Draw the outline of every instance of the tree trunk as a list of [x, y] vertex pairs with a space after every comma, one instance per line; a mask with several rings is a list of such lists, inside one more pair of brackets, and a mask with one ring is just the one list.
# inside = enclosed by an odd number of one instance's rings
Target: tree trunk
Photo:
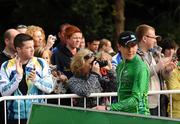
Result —
[[115, 37], [115, 41], [119, 40], [118, 39], [119, 34], [124, 31], [124, 27], [125, 19], [124, 14], [125, 0], [116, 0], [115, 7], [116, 14], [115, 17], [115, 30], [116, 28]]

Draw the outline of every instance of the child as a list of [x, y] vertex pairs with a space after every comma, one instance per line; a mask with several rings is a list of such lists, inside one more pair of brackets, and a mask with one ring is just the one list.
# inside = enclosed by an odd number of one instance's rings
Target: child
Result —
[[40, 47], [36, 49], [34, 54], [36, 57], [40, 57], [46, 60], [46, 61], [49, 65], [51, 70], [52, 78], [53, 76], [53, 81], [55, 85], [53, 93], [57, 94], [61, 94], [62, 92], [62, 94], [66, 93], [65, 82], [66, 84], [67, 78], [62, 72], [61, 72], [57, 70], [56, 65], [52, 65], [51, 63], [51, 59], [50, 59], [52, 54], [50, 50], [46, 50], [42, 47]]

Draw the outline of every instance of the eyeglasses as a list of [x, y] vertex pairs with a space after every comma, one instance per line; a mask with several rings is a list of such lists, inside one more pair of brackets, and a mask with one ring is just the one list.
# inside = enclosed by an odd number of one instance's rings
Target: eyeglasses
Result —
[[146, 35], [146, 37], [156, 39], [157, 37], [156, 36], [152, 36]]
[[84, 59], [86, 59], [87, 60], [93, 57], [94, 57], [94, 53], [90, 53], [86, 55], [85, 54]]
[[149, 38], [156, 39], [157, 41], [161, 41], [162, 37], [161, 39], [161, 36], [154, 36], [144, 35]]

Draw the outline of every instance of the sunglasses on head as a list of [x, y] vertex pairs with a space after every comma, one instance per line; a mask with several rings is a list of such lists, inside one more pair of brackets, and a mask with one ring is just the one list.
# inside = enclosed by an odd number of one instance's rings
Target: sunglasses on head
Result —
[[94, 55], [93, 53], [90, 53], [86, 55], [85, 54], [84, 59], [86, 59], [87, 60], [95, 56]]

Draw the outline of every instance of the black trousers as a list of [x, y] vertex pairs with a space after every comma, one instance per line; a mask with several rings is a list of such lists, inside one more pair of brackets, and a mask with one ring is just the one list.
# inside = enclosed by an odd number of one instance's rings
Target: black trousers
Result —
[[[161, 94], [160, 97], [160, 115], [164, 117], [168, 117], [168, 113], [167, 110], [169, 101], [167, 96], [163, 94]], [[150, 114], [153, 115], [158, 116], [158, 107], [150, 109]]]
[[150, 114], [154, 116], [158, 116], [158, 107], [154, 108], [150, 108]]
[[[0, 102], [0, 122], [3, 123], [4, 123], [4, 101]], [[1, 95], [0, 93], [0, 97], [3, 97]]]
[[[18, 124], [18, 120], [16, 119], [14, 120], [9, 120], [8, 119], [7, 124]], [[28, 119], [21, 119], [20, 122], [20, 124], [26, 124], [27, 120]]]

